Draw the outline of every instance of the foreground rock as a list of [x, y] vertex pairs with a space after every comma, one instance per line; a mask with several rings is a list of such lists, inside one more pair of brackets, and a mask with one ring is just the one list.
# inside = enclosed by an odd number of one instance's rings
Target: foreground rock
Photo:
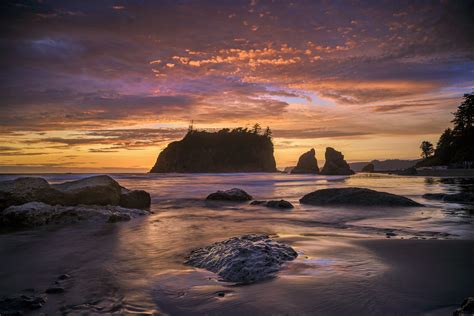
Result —
[[362, 206], [379, 206], [408, 207], [423, 206], [423, 205], [403, 196], [362, 188], [335, 188], [333, 189], [324, 189], [315, 191], [306, 195], [300, 199], [300, 203], [315, 205], [339, 205]]
[[41, 178], [26, 177], [13, 180], [5, 181], [0, 182], [0, 211], [12, 205], [19, 205], [31, 202], [41, 202], [52, 205], [74, 206], [75, 205], [110, 205], [144, 209], [150, 207], [150, 195], [144, 191], [131, 191], [120, 186], [118, 182], [106, 175], [100, 175], [63, 183], [50, 185], [47, 181]]
[[291, 170], [292, 175], [293, 174], [317, 174], [319, 173], [319, 169], [315, 155], [315, 151], [316, 150], [312, 149], [311, 150], [301, 155], [299, 159], [296, 167]]
[[321, 169], [321, 174], [326, 175], [351, 175], [355, 172], [351, 170], [348, 164], [344, 159], [344, 157], [341, 152], [337, 151], [331, 147], [327, 147], [325, 154], [325, 164], [322, 170]]
[[232, 189], [224, 191], [219, 191], [212, 193], [207, 196], [206, 200], [212, 200], [231, 201], [247, 201], [252, 200], [252, 196], [243, 190], [236, 188], [232, 188]]
[[457, 309], [453, 314], [453, 316], [465, 316], [474, 315], [474, 297], [470, 297], [465, 299], [460, 308]]
[[474, 203], [474, 193], [468, 192], [460, 192], [462, 193], [450, 194], [441, 193], [425, 194], [424, 193], [423, 198], [427, 199], [436, 200], [441, 200], [446, 202], [463, 203]]
[[260, 205], [265, 206], [270, 208], [289, 209], [294, 208], [294, 206], [289, 202], [285, 200], [275, 200], [265, 201], [255, 200], [257, 201], [253, 201], [249, 204], [254, 205]]
[[23, 315], [23, 313], [29, 313], [40, 308], [45, 304], [47, 300], [47, 295], [28, 294], [30, 295], [23, 294], [21, 295], [5, 297], [0, 297], [0, 315]]
[[11, 206], [4, 210], [0, 215], [0, 228], [6, 229], [25, 228], [32, 228], [47, 225], [55, 225], [76, 223], [82, 221], [105, 222], [110, 222], [125, 221], [140, 216], [150, 214], [145, 210], [123, 208], [119, 206], [63, 206], [57, 205], [53, 206], [40, 202], [31, 202], [17, 206]]
[[252, 283], [270, 278], [280, 270], [282, 264], [286, 261], [291, 261], [297, 257], [297, 253], [288, 245], [272, 240], [266, 235], [252, 235], [237, 236], [221, 242], [218, 242], [206, 247], [193, 250], [186, 259], [185, 264], [200, 268], [206, 269], [217, 274], [225, 281], [241, 283]]

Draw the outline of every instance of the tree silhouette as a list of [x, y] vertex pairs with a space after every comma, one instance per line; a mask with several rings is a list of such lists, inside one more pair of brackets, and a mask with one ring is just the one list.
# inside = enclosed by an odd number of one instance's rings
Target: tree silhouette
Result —
[[255, 123], [253, 127], [252, 132], [255, 134], [260, 134], [261, 130], [262, 130], [260, 125], [259, 123]]
[[265, 132], [264, 131], [264, 136], [270, 139], [272, 138], [272, 133], [271, 129], [267, 126]]
[[420, 146], [420, 148], [422, 151], [422, 152], [421, 156], [426, 159], [427, 158], [429, 158], [434, 152], [434, 148], [432, 143], [428, 141], [423, 141]]

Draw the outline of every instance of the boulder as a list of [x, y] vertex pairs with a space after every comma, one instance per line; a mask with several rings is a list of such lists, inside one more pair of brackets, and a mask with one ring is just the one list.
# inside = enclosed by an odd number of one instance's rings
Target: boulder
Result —
[[[121, 187], [115, 180], [108, 176], [104, 175], [100, 175], [63, 183], [50, 186], [63, 193], [63, 199], [61, 205], [76, 205], [80, 204], [93, 205], [118, 205], [120, 201]], [[54, 204], [52, 203], [45, 202], [49, 204]]]
[[247, 193], [243, 190], [236, 188], [232, 188], [232, 189], [224, 191], [220, 191], [220, 190], [214, 193], [209, 194], [206, 199], [207, 200], [212, 200], [233, 201], [247, 201], [252, 200], [252, 196]]
[[317, 174], [319, 173], [319, 169], [315, 155], [315, 151], [316, 150], [312, 149], [311, 150], [305, 153], [300, 156], [296, 167], [291, 170], [292, 175], [293, 174]]
[[187, 256], [185, 264], [200, 268], [206, 269], [217, 274], [225, 281], [248, 284], [271, 278], [280, 270], [281, 266], [284, 262], [294, 260], [297, 256], [296, 251], [288, 245], [270, 239], [268, 235], [257, 235], [252, 234], [238, 237], [234, 237], [221, 242], [218, 242], [206, 247], [194, 250]]
[[0, 211], [12, 205], [18, 205], [33, 201], [40, 201], [51, 200], [56, 202], [60, 201], [62, 194], [51, 188], [47, 181], [43, 178], [31, 177], [20, 177], [20, 178], [0, 182]]
[[291, 203], [285, 200], [275, 200], [265, 201], [255, 200], [257, 201], [253, 201], [249, 204], [254, 205], [262, 205], [271, 208], [290, 209], [295, 207], [291, 204]]
[[424, 206], [408, 198], [384, 192], [381, 192], [369, 189], [351, 187], [349, 188], [334, 188], [317, 190], [304, 196], [300, 199], [300, 203], [304, 204], [319, 205], [335, 205], [364, 206], [381, 206], [404, 207], [417, 207]]
[[43, 294], [41, 295], [34, 294], [28, 295], [23, 294], [21, 295], [0, 297], [0, 315], [22, 315], [25, 313], [29, 313], [40, 308], [45, 304], [47, 300], [47, 296]]
[[351, 170], [348, 164], [344, 159], [344, 157], [341, 152], [337, 151], [331, 147], [327, 147], [325, 154], [325, 164], [322, 170], [321, 169], [321, 174], [326, 175], [351, 175], [355, 172]]
[[142, 209], [146, 209], [150, 207], [151, 203], [151, 198], [149, 193], [145, 191], [141, 190], [128, 190], [122, 187], [119, 203], [121, 207], [129, 208]]
[[115, 180], [108, 176], [104, 175], [100, 175], [63, 183], [50, 185], [45, 179], [30, 177], [20, 178], [13, 180], [0, 182], [0, 211], [12, 205], [20, 205], [31, 202], [41, 202], [52, 205], [62, 205], [66, 206], [83, 205], [119, 205], [130, 208], [148, 208], [150, 205], [150, 195], [144, 191], [131, 191], [120, 186]]
[[144, 210], [132, 209], [123, 208], [119, 206], [88, 206], [84, 205], [78, 206], [65, 206], [57, 205], [53, 206], [40, 202], [31, 202], [21, 205], [15, 206], [11, 206], [4, 210], [0, 215], [0, 228], [6, 230], [26, 228], [32, 228], [41, 226], [54, 224], [54, 225], [75, 223], [82, 221], [107, 222], [113, 222], [125, 220], [143, 215], [149, 214], [149, 212]]
[[375, 171], [375, 167], [373, 163], [370, 163], [368, 164], [361, 169], [361, 172], [371, 173]]
[[469, 297], [465, 299], [461, 305], [462, 306], [455, 311], [454, 310], [453, 316], [467, 316], [474, 315], [474, 297]]
[[474, 193], [470, 192], [462, 192], [460, 193], [453, 194], [437, 193], [432, 193], [424, 194], [422, 198], [436, 200], [441, 200], [445, 202], [462, 203], [474, 203]]

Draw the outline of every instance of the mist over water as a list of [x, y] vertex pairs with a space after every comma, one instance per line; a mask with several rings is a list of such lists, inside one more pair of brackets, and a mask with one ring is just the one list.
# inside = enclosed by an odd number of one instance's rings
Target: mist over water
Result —
[[[422, 199], [424, 193], [474, 191], [474, 179], [409, 177], [360, 174], [352, 177], [273, 174], [112, 174], [123, 187], [147, 190], [152, 196], [152, 215], [124, 223], [112, 224], [79, 224], [63, 227], [53, 227], [0, 235], [0, 295], [17, 293], [27, 288], [45, 289], [63, 272], [74, 276], [66, 285], [66, 294], [49, 296], [48, 303], [40, 312], [74, 314], [100, 313], [175, 314], [341, 314], [445, 314], [451, 312], [456, 303], [474, 292], [472, 278], [466, 275], [473, 263], [473, 209], [466, 206]], [[277, 236], [279, 240], [290, 244], [299, 254], [297, 260], [287, 263], [275, 279], [253, 285], [239, 286], [221, 281], [215, 274], [183, 265], [184, 257], [192, 249], [245, 233], [265, 233]], [[405, 196], [428, 206], [417, 208], [386, 208], [318, 207], [299, 204], [298, 200], [305, 194], [324, 187], [367, 187]], [[244, 203], [205, 202], [205, 197], [211, 192], [235, 187], [243, 189], [257, 199], [286, 199], [296, 206], [291, 210], [276, 210]], [[52, 183], [78, 179], [89, 175], [41, 175]], [[434, 247], [443, 252], [443, 259], [436, 258], [436, 264], [431, 263]], [[387, 239], [386, 232], [394, 232], [397, 236]], [[5, 174], [0, 180], [18, 177]], [[216, 295], [220, 291], [226, 292], [224, 297]], [[426, 286], [419, 286], [415, 282], [425, 282]], [[426, 274], [415, 273], [424, 269]]]

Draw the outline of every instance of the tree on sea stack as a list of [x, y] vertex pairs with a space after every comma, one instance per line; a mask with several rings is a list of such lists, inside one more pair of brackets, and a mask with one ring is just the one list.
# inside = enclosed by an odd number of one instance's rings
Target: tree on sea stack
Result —
[[423, 141], [420, 146], [420, 148], [422, 151], [421, 156], [426, 159], [432, 156], [434, 152], [434, 148], [432, 143], [428, 141]]

